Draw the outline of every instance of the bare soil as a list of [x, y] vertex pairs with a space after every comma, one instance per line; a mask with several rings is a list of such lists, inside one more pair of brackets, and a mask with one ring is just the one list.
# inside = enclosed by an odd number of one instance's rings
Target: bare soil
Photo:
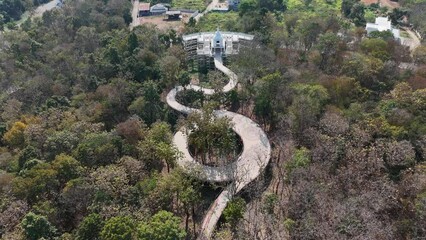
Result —
[[182, 32], [184, 27], [184, 23], [188, 22], [188, 20], [190, 16], [190, 14], [184, 14], [186, 13], [182, 14], [182, 19], [178, 20], [167, 20], [167, 19], [165, 15], [153, 16], [146, 16], [138, 18], [138, 25], [147, 24], [153, 24], [157, 26], [159, 30], [164, 30], [173, 29], [177, 31], [178, 32]]
[[388, 9], [392, 9], [400, 7], [399, 3], [389, 0], [362, 0], [360, 1], [366, 5], [370, 5], [376, 3], [380, 3], [380, 6], [383, 7], [387, 7]]

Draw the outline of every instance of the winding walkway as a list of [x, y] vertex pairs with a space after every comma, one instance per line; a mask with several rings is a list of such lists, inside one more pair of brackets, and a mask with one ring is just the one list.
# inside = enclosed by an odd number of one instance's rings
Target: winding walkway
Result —
[[[185, 129], [180, 129], [174, 136], [174, 143], [183, 156], [178, 160], [178, 164], [186, 171], [197, 176], [200, 179], [211, 182], [231, 182], [221, 193], [210, 207], [203, 221], [200, 233], [199, 239], [209, 239], [219, 219], [229, 200], [245, 186], [256, 178], [266, 166], [270, 158], [271, 150], [269, 141], [264, 131], [253, 121], [249, 118], [242, 115], [224, 110], [215, 110], [214, 113], [217, 117], [228, 117], [233, 124], [233, 129], [241, 138], [244, 146], [243, 151], [239, 158], [234, 162], [224, 166], [218, 167], [205, 166], [197, 162], [190, 154], [188, 148], [188, 137]], [[214, 63], [216, 68], [228, 76], [230, 80], [226, 86], [221, 90], [224, 92], [228, 92], [236, 87], [238, 79], [235, 73], [223, 65], [221, 54], [214, 55]], [[185, 114], [189, 114], [195, 112], [200, 112], [200, 110], [185, 106], [176, 101], [176, 94], [184, 89], [181, 85], [171, 90], [167, 96], [167, 102], [169, 106], [176, 110]], [[204, 88], [191, 84], [185, 87], [185, 88], [200, 91], [207, 95], [212, 95], [215, 90]]]

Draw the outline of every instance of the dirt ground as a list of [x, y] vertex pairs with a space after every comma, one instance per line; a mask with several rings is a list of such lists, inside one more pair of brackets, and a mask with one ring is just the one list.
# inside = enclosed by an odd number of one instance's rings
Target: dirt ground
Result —
[[383, 7], [387, 7], [388, 9], [392, 9], [400, 7], [399, 3], [389, 0], [362, 0], [360, 1], [366, 5], [369, 5], [375, 3], [380, 3], [380, 6]]
[[184, 23], [188, 22], [188, 20], [191, 14], [187, 14], [183, 13], [182, 15], [182, 19], [178, 20], [170, 20], [172, 21], [167, 20], [165, 15], [153, 16], [146, 16], [138, 18], [139, 24], [139, 25], [146, 24], [152, 24], [156, 25], [159, 29], [163, 30], [172, 29], [177, 30], [175, 31], [179, 32], [183, 31]]

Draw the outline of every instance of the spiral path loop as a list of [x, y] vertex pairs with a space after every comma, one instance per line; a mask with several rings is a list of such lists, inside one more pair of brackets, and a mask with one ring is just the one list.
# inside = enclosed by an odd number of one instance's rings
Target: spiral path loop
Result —
[[[264, 131], [253, 121], [249, 118], [242, 115], [224, 110], [215, 110], [213, 113], [218, 117], [228, 117], [233, 124], [233, 130], [241, 137], [243, 144], [243, 150], [240, 156], [236, 161], [224, 166], [214, 167], [203, 165], [197, 162], [190, 154], [188, 148], [188, 137], [185, 129], [180, 129], [174, 136], [173, 142], [182, 155], [177, 162], [185, 171], [194, 175], [202, 180], [212, 182], [231, 182], [220, 194], [210, 207], [203, 221], [199, 237], [198, 239], [210, 239], [213, 231], [221, 215], [227, 204], [232, 198], [236, 194], [245, 186], [256, 178], [266, 166], [270, 158], [271, 150], [269, 141]], [[209, 89], [190, 84], [184, 88], [183, 86], [176, 87], [169, 92], [167, 96], [167, 102], [169, 106], [176, 110], [185, 114], [189, 114], [195, 112], [200, 112], [200, 110], [185, 106], [176, 101], [176, 97], [177, 93], [185, 89], [191, 89], [197, 91], [201, 91], [207, 95], [212, 95], [215, 89]], [[215, 67], [229, 77], [229, 81], [227, 85], [223, 87], [222, 92], [229, 92], [237, 86], [238, 79], [235, 73], [223, 65], [221, 54], [215, 54], [214, 59]]]

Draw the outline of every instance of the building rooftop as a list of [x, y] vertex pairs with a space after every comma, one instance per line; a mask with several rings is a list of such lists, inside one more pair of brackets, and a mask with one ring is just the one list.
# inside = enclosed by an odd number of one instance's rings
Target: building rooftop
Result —
[[150, 3], [140, 3], [139, 6], [139, 11], [149, 11], [150, 9]]
[[182, 36], [184, 44], [191, 42], [197, 42], [196, 53], [199, 55], [212, 55], [218, 51], [225, 55], [229, 55], [238, 53], [239, 49], [239, 44], [240, 40], [253, 40], [254, 36], [247, 34], [235, 32], [221, 32], [218, 30], [215, 32], [203, 32], [186, 35]]
[[167, 11], [168, 9], [162, 4], [157, 4], [153, 6], [150, 8], [150, 10], [151, 12], [156, 11]]
[[400, 37], [400, 32], [399, 30], [392, 27], [391, 22], [387, 17], [378, 17], [375, 19], [375, 23], [367, 23], [366, 26], [367, 33], [370, 34], [371, 32], [378, 31], [391, 31], [394, 36], [394, 38], [399, 39]]
[[181, 11], [168, 11], [167, 10], [166, 15], [180, 15], [181, 13]]

